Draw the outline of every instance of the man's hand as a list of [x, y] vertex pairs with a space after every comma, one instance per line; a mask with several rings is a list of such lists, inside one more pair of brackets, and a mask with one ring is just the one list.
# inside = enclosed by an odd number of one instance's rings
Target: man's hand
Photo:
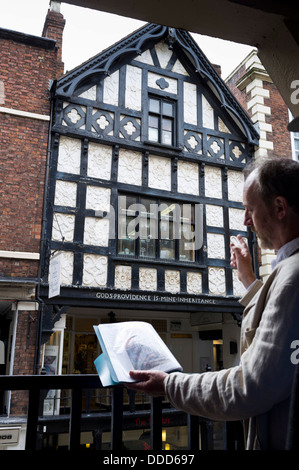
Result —
[[238, 276], [239, 280], [243, 283], [244, 287], [247, 288], [257, 279], [253, 271], [251, 258], [248, 247], [241, 235], [238, 235], [237, 238], [239, 242], [239, 247], [237, 244], [231, 243], [231, 261], [230, 263], [233, 268], [237, 268], [238, 272]]
[[130, 371], [130, 377], [139, 382], [126, 383], [126, 388], [133, 390], [143, 392], [147, 395], [152, 396], [161, 396], [165, 395], [164, 384], [163, 386], [164, 380], [168, 374], [164, 372], [160, 371], [140, 371], [136, 370], [134, 371]]

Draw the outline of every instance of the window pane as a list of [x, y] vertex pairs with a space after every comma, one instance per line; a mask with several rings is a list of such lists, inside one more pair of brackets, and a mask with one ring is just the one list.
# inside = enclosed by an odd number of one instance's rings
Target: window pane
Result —
[[[120, 214], [118, 222], [118, 253], [122, 255], [127, 255], [131, 256], [135, 255], [135, 235], [133, 227], [135, 226], [134, 223], [136, 216], [136, 210], [133, 204], [136, 204], [136, 198], [128, 196], [122, 196], [119, 200], [119, 212]], [[129, 223], [131, 228], [129, 228]]]
[[140, 256], [143, 257], [155, 258], [156, 257], [155, 250], [155, 240], [150, 239], [144, 240], [141, 239], [140, 242]]
[[175, 257], [174, 240], [161, 240], [160, 243], [160, 258], [163, 259], [174, 259]]
[[172, 129], [172, 120], [170, 119], [163, 118], [162, 121], [162, 129], [164, 130], [171, 131]]
[[180, 240], [179, 253], [179, 257], [180, 261], [195, 261], [195, 252], [193, 248], [193, 243], [191, 242], [187, 242], [186, 240], [182, 239]]
[[118, 254], [121, 256], [137, 256], [144, 259], [148, 258], [152, 259], [175, 260], [183, 262], [195, 262], [195, 243], [194, 204], [186, 204], [149, 198], [124, 196], [122, 194], [119, 199], [118, 238]]
[[167, 239], [167, 240], [172, 238], [172, 222], [170, 222], [169, 217], [165, 216], [166, 217], [161, 218], [160, 227], [160, 238], [163, 239]]
[[173, 104], [171, 103], [163, 102], [162, 105], [162, 114], [165, 115], [169, 116], [173, 116]]
[[159, 120], [158, 117], [150, 115], [149, 116], [149, 127], [156, 128], [158, 128], [159, 124]]
[[139, 228], [140, 240], [140, 248], [139, 253], [141, 257], [145, 257], [156, 258], [156, 249], [157, 227], [156, 229], [157, 222], [157, 218], [153, 208], [153, 204], [155, 204], [155, 200], [141, 198], [140, 203], [140, 224]]
[[162, 131], [162, 143], [168, 145], [172, 145], [172, 132], [166, 131]]
[[295, 139], [295, 149], [298, 150], [299, 150], [299, 139]]
[[134, 256], [135, 254], [135, 240], [125, 239], [120, 240], [119, 238], [118, 245], [118, 254], [128, 256]]
[[159, 113], [160, 111], [160, 104], [159, 100], [156, 100], [151, 98], [149, 101], [149, 110], [152, 112]]
[[158, 142], [159, 140], [159, 138], [158, 129], [153, 128], [149, 128], [148, 133], [148, 139], [151, 141]]

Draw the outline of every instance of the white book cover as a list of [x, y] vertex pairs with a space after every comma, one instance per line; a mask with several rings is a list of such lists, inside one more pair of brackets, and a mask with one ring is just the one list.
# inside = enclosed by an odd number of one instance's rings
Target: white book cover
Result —
[[109, 386], [125, 382], [134, 382], [128, 373], [132, 370], [161, 370], [166, 372], [177, 371], [182, 371], [182, 367], [173, 355], [151, 324], [145, 322], [132, 321], [128, 322], [109, 323], [93, 326], [103, 352], [94, 362], [103, 386]]

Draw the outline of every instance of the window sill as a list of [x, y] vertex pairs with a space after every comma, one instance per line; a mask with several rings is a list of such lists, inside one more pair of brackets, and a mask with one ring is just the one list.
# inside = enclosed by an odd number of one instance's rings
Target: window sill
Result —
[[196, 261], [180, 260], [167, 259], [143, 257], [137, 257], [130, 255], [117, 254], [111, 257], [114, 261], [126, 261], [130, 263], [139, 263], [143, 265], [146, 264], [150, 267], [152, 267], [155, 265], [177, 266], [189, 268], [204, 269], [205, 267], [204, 265], [200, 264]]
[[182, 152], [183, 150], [183, 148], [178, 147], [171, 145], [163, 144], [158, 142], [150, 141], [143, 141], [144, 145], [152, 146], [163, 149], [172, 150], [179, 152]]

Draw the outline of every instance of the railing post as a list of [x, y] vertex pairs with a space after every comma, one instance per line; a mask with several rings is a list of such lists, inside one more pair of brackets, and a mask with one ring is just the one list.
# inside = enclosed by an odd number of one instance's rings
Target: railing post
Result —
[[119, 451], [122, 447], [122, 432], [123, 410], [123, 388], [117, 386], [112, 389], [112, 398], [111, 421], [111, 450], [115, 450]]
[[25, 449], [28, 451], [35, 451], [36, 449], [38, 419], [40, 402], [40, 389], [36, 388], [29, 389], [29, 399], [28, 408], [27, 421], [26, 440]]
[[188, 449], [191, 450], [199, 450], [199, 439], [200, 435], [199, 430], [199, 417], [197, 416], [187, 414], [188, 438]]
[[157, 451], [162, 450], [162, 397], [151, 398], [150, 433], [151, 441], [151, 449]]
[[213, 450], [213, 423], [210, 421], [202, 421], [200, 424], [201, 444], [201, 450]]
[[78, 450], [80, 446], [81, 422], [82, 400], [82, 388], [74, 388], [72, 392], [71, 409], [69, 428], [69, 450]]

